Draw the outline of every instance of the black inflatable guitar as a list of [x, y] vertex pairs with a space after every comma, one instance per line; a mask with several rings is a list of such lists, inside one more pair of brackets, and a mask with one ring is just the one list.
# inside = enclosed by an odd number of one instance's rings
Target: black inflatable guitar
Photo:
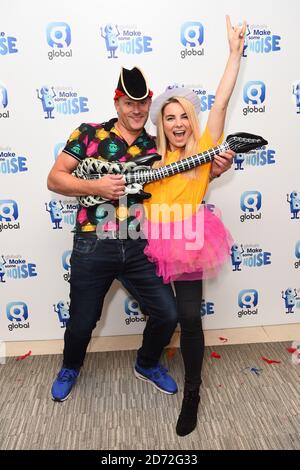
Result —
[[[135, 158], [128, 162], [109, 162], [103, 159], [91, 158], [86, 158], [77, 166], [72, 175], [82, 179], [99, 179], [108, 174], [120, 174], [124, 175], [125, 183], [125, 196], [134, 195], [138, 201], [152, 196], [151, 194], [143, 191], [143, 185], [147, 183], [183, 172], [212, 161], [215, 155], [230, 149], [237, 153], [246, 153], [269, 143], [260, 136], [247, 133], [235, 133], [227, 136], [226, 140], [222, 144], [201, 153], [191, 156], [168, 165], [157, 168], [151, 168], [154, 162], [160, 160], [161, 156], [157, 154], [151, 154]], [[98, 196], [94, 196], [81, 196], [77, 198], [81, 206], [88, 207], [106, 202], [109, 200]]]

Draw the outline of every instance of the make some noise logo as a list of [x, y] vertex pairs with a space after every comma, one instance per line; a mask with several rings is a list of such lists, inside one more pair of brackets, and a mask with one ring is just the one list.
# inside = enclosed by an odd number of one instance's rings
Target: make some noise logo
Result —
[[1, 31], [0, 34], [0, 55], [5, 56], [3, 55], [13, 54], [18, 52], [17, 45], [16, 47], [17, 38], [12, 36], [7, 35], [5, 32]]
[[48, 51], [48, 55], [49, 61], [59, 57], [64, 58], [72, 57], [72, 49], [70, 49], [71, 39], [71, 31], [70, 27], [67, 23], [63, 22], [52, 22], [47, 25], [46, 32], [46, 36], [47, 42], [51, 49]]
[[289, 204], [290, 216], [291, 220], [300, 220], [299, 214], [300, 212], [300, 192], [295, 190], [288, 194], [287, 195], [287, 201]]
[[66, 301], [61, 300], [54, 304], [53, 303], [53, 308], [58, 317], [58, 319], [61, 325], [61, 328], [65, 328], [66, 326], [66, 324], [70, 317], [69, 312], [70, 303]]
[[24, 257], [20, 255], [1, 255], [0, 260], [0, 283], [4, 283], [8, 280], [16, 280], [32, 278], [37, 276], [38, 274], [36, 270], [37, 267], [35, 263], [31, 262]]
[[49, 213], [50, 219], [52, 225], [52, 229], [63, 229], [62, 224], [69, 226], [74, 226], [76, 219], [76, 215], [79, 204], [74, 200], [66, 200], [64, 201], [52, 199], [51, 201], [45, 204], [45, 210]]
[[238, 297], [238, 307], [239, 305], [240, 309], [238, 312], [238, 317], [240, 318], [258, 314], [258, 291], [254, 289], [244, 289], [239, 292]]
[[249, 81], [244, 85], [243, 92], [243, 99], [247, 106], [243, 108], [242, 112], [245, 117], [250, 114], [265, 113], [265, 104], [264, 104], [266, 97], [266, 87], [263, 81]]
[[8, 104], [8, 93], [7, 89], [3, 83], [0, 83], [0, 119], [5, 119], [10, 117], [9, 113]]
[[250, 53], [264, 54], [268, 54], [273, 52], [277, 52], [281, 50], [280, 44], [281, 40], [281, 36], [272, 33], [271, 29], [266, 25], [256, 25], [247, 25], [247, 29], [246, 33], [243, 53], [243, 57], [247, 57]]
[[127, 297], [125, 300], [124, 310], [126, 315], [125, 322], [127, 326], [133, 323], [141, 322], [145, 322], [146, 318], [142, 313], [140, 309], [139, 303], [132, 297]]
[[61, 260], [62, 262], [62, 266], [64, 270], [63, 277], [64, 280], [68, 282], [70, 279], [70, 274], [71, 266], [70, 259], [72, 251], [70, 250], [65, 250], [67, 251], [63, 252]]
[[72, 87], [53, 87], [43, 86], [36, 90], [37, 94], [37, 98], [41, 101], [42, 111], [45, 113], [44, 118], [47, 119], [53, 119], [56, 117], [52, 114], [54, 113], [66, 115], [71, 115], [80, 113], [84, 113], [89, 111], [88, 104], [88, 98], [84, 96], [80, 96]]
[[20, 229], [20, 222], [18, 221], [19, 215], [19, 211], [18, 206], [16, 201], [9, 199], [4, 200], [0, 200], [0, 234], [4, 230], [16, 230]]
[[185, 48], [180, 51], [180, 55], [182, 59], [186, 59], [188, 57], [198, 57], [204, 55], [204, 48], [202, 45], [204, 41], [204, 29], [203, 25], [199, 22], [193, 21], [183, 23], [181, 27], [180, 37], [181, 43]]
[[235, 243], [231, 248], [231, 256], [232, 270], [233, 272], [242, 271], [242, 267], [251, 268], [255, 268], [265, 266], [271, 264], [271, 252], [264, 251], [258, 244], [240, 244]]
[[240, 207], [243, 212], [240, 216], [240, 222], [244, 222], [247, 220], [261, 220], [262, 214], [260, 211], [262, 204], [262, 194], [258, 191], [254, 190], [252, 191], [246, 191], [241, 195], [240, 202]]
[[210, 111], [214, 103], [215, 99], [215, 95], [211, 93], [210, 93], [202, 87], [198, 85], [187, 84], [181, 83], [183, 84], [173, 83], [175, 84], [168, 85], [167, 89], [185, 88], [185, 87], [193, 90], [198, 96], [200, 100], [201, 108], [200, 107], [201, 112]]
[[213, 302], [206, 302], [204, 298], [201, 303], [201, 316], [209, 316], [215, 314], [215, 307]]
[[267, 149], [265, 145], [259, 149], [251, 151], [246, 154], [236, 154], [234, 158], [234, 163], [235, 165], [234, 170], [243, 170], [247, 167], [265, 167], [276, 163], [275, 157], [276, 159], [276, 154], [275, 150]]
[[25, 328], [25, 329], [30, 327], [29, 321], [27, 321], [29, 316], [28, 307], [25, 302], [21, 301], [14, 301], [7, 304], [6, 309], [6, 314], [7, 318], [11, 323], [8, 324], [8, 330], [11, 332], [16, 329], [21, 329]]
[[100, 28], [100, 34], [104, 41], [107, 54], [107, 58], [117, 59], [119, 53], [123, 54], [132, 55], [138, 54], [138, 55], [152, 52], [152, 37], [143, 33], [142, 29], [134, 25], [120, 25], [106, 24]]
[[286, 310], [286, 314], [295, 313], [295, 309], [300, 309], [300, 288], [297, 289], [289, 287], [281, 292], [281, 296], [284, 302], [284, 306]]
[[18, 155], [9, 147], [0, 147], [0, 174], [13, 174], [26, 172], [28, 171], [27, 162], [27, 157], [22, 155]]

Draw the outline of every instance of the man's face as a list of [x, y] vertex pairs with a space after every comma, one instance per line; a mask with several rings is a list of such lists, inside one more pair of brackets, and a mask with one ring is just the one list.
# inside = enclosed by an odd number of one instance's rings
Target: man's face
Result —
[[133, 100], [126, 96], [121, 97], [115, 101], [115, 107], [118, 115], [118, 119], [119, 123], [123, 126], [129, 131], [138, 131], [142, 130], [148, 118], [151, 102], [151, 98], [147, 98], [139, 101]]

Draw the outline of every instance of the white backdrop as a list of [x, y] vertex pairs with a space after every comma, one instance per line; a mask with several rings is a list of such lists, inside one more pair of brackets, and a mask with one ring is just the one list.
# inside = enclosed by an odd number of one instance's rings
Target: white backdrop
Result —
[[[186, 0], [183, 6], [175, 6], [175, 2], [161, 1], [144, 2], [115, 0], [113, 9], [104, 1], [87, 0], [83, 3], [53, 0], [46, 9], [31, 0], [14, 2], [2, 0], [0, 38], [0, 299], [0, 340], [9, 341], [62, 338], [68, 316], [69, 260], [76, 209], [76, 200], [49, 193], [46, 186], [47, 174], [68, 136], [81, 122], [100, 122], [115, 116], [113, 97], [121, 65], [130, 68], [135, 65], [143, 69], [155, 94], [172, 84], [191, 86], [201, 97], [202, 105], [201, 124], [203, 128], [227, 59], [228, 49], [224, 14], [229, 14], [234, 24], [246, 19], [248, 24], [246, 44], [239, 77], [230, 105], [225, 134], [242, 131], [260, 134], [269, 141], [268, 148], [236, 160], [232, 170], [211, 185], [206, 201], [219, 207], [236, 243], [235, 261], [229, 262], [217, 279], [205, 283], [203, 307], [202, 311], [205, 329], [293, 323], [299, 322], [300, 314], [300, 171], [298, 143], [300, 128], [300, 81], [299, 44], [296, 36], [300, 7], [296, 0], [281, 1], [275, 0], [244, 2], [235, 0], [202, 2]], [[102, 319], [94, 334], [107, 336], [135, 334], [142, 332], [144, 320], [136, 304], [116, 283], [108, 295]], [[51, 200], [57, 200], [58, 214], [51, 212]], [[148, 131], [155, 133], [149, 123]]]

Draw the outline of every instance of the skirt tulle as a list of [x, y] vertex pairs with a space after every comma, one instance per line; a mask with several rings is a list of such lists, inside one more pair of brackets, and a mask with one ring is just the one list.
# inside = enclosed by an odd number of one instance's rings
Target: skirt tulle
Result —
[[148, 239], [148, 243], [144, 251], [149, 260], [156, 264], [156, 272], [158, 276], [162, 276], [165, 283], [178, 280], [193, 280], [206, 279], [214, 277], [218, 274], [225, 262], [228, 260], [233, 240], [229, 232], [222, 222], [219, 216], [212, 212], [204, 206], [200, 206], [198, 212], [188, 219], [177, 222], [168, 222], [168, 223], [145, 221], [144, 230]]

